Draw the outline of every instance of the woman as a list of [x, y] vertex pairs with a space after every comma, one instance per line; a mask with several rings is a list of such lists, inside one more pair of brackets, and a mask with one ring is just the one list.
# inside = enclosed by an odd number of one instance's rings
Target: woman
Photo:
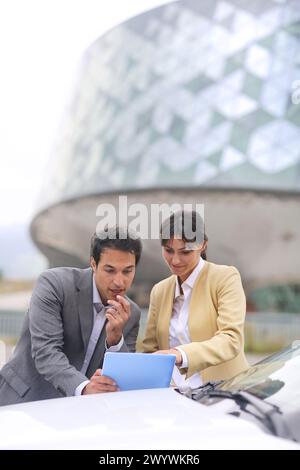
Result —
[[179, 211], [163, 222], [161, 229], [162, 254], [173, 275], [153, 286], [150, 298], [150, 305], [143, 347], [143, 352], [151, 353], [176, 354], [176, 367], [174, 368], [173, 381], [179, 387], [187, 387], [196, 388], [207, 381], [229, 379], [249, 367], [244, 354], [244, 339], [243, 332], [246, 306], [244, 293], [239, 273], [235, 267], [218, 265], [206, 261], [207, 236], [205, 234], [203, 220], [197, 212]]

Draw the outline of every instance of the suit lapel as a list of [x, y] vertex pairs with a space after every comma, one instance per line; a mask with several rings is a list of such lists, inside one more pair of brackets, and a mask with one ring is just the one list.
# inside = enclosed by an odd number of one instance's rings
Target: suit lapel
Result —
[[77, 304], [83, 342], [85, 351], [86, 351], [90, 336], [92, 331], [93, 325], [93, 305], [92, 301], [93, 297], [92, 292], [92, 269], [84, 269], [80, 275], [76, 286], [77, 292]]
[[107, 321], [105, 321], [105, 323], [99, 337], [94, 351], [87, 370], [86, 375], [90, 378], [98, 368], [102, 368], [103, 361], [104, 359], [104, 355], [106, 350], [105, 346], [106, 334], [106, 325]]
[[172, 276], [166, 289], [164, 289], [162, 298], [161, 299], [159, 307], [163, 310], [161, 312], [158, 316], [158, 321], [159, 343], [159, 347], [162, 349], [169, 349], [169, 336], [170, 322], [173, 308], [174, 296], [175, 290], [176, 276]]
[[188, 325], [189, 329], [190, 337], [192, 342], [196, 341], [201, 341], [206, 338], [205, 334], [206, 330], [208, 312], [203, 311], [203, 301], [200, 300], [204, 298], [205, 292], [205, 286], [207, 281], [208, 267], [209, 265], [206, 261], [205, 264], [196, 280], [193, 288], [192, 293], [189, 309]]

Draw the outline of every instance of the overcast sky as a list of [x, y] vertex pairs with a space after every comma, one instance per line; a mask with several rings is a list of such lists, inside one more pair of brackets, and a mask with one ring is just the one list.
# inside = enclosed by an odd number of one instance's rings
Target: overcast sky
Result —
[[65, 104], [71, 95], [77, 67], [83, 52], [101, 34], [122, 21], [151, 8], [169, 2], [160, 0], [0, 0], [0, 56], [1, 60], [0, 99], [0, 226], [28, 222], [34, 212], [45, 168], [53, 140], [56, 135]]

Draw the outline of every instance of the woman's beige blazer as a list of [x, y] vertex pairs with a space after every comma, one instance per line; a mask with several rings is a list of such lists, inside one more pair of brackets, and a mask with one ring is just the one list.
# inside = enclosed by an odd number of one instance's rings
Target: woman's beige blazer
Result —
[[[205, 261], [205, 265], [201, 271], [194, 285], [190, 302], [188, 326], [191, 339], [191, 343], [180, 346], [188, 356], [188, 368], [179, 370], [188, 378], [197, 372], [201, 372], [202, 381], [229, 379], [249, 367], [244, 354], [244, 325], [246, 309], [245, 295], [243, 289], [239, 272], [235, 267], [218, 265]], [[145, 335], [142, 345], [142, 352], [153, 352], [159, 350], [169, 349], [169, 330], [174, 298], [176, 276], [172, 275], [154, 286], [151, 292], [150, 303]]]

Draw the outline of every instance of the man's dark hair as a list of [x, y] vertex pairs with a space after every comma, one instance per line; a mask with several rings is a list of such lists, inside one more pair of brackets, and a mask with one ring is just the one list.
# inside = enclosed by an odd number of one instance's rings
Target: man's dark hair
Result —
[[[200, 214], [195, 211], [188, 211], [180, 210], [171, 214], [171, 216], [164, 220], [161, 225], [160, 231], [161, 245], [165, 246], [169, 240], [175, 237], [181, 239], [186, 242], [195, 242], [202, 245], [203, 241], [208, 241], [208, 238], [205, 232], [204, 222]], [[206, 260], [206, 252], [202, 252], [201, 257]]]
[[142, 245], [141, 240], [136, 233], [124, 227], [115, 226], [110, 228], [106, 227], [104, 230], [94, 233], [91, 239], [90, 256], [94, 258], [96, 265], [98, 265], [101, 255], [105, 249], [113, 249], [131, 253], [135, 255], [136, 266], [140, 259], [141, 254], [142, 250]]

